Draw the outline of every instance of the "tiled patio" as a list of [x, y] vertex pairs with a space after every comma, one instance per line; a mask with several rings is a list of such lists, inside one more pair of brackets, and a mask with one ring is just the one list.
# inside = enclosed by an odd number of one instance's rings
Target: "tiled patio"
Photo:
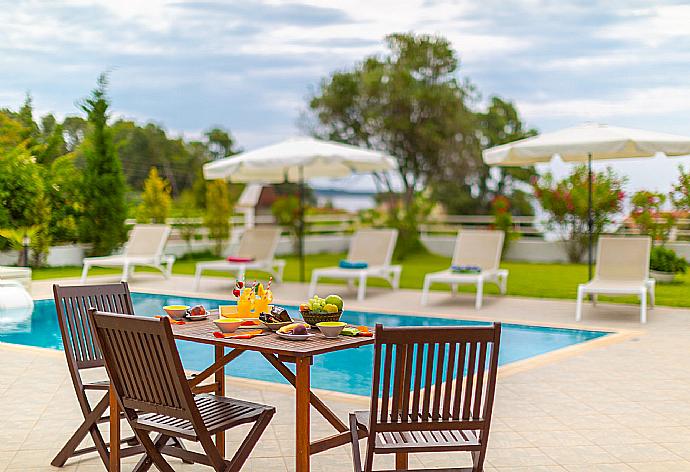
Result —
[[[516, 471], [690, 471], [690, 310], [663, 308], [652, 309], [647, 326], [640, 326], [637, 306], [601, 305], [585, 310], [585, 322], [577, 327], [611, 328], [624, 334], [508, 366], [500, 372], [496, 406], [489, 446], [487, 470]], [[0, 470], [55, 470], [48, 463], [81, 419], [61, 352], [0, 345]], [[365, 302], [357, 305], [351, 292], [346, 299], [347, 307], [375, 311], [402, 312], [567, 326], [574, 326], [574, 302], [487, 297], [484, 309], [475, 313], [471, 296], [432, 295], [430, 307], [419, 306], [419, 292], [371, 289]], [[265, 402], [277, 406], [278, 412], [261, 443], [253, 453], [246, 470], [294, 471], [293, 440], [293, 402], [291, 389], [280, 385], [228, 378], [227, 395]], [[191, 278], [178, 276], [168, 281], [144, 273], [131, 282], [132, 290], [190, 294]], [[349, 447], [343, 447], [312, 457], [313, 471], [352, 471]], [[367, 405], [368, 399], [329, 393], [323, 397], [340, 415]], [[411, 467], [467, 464], [467, 458], [461, 455], [420, 456], [411, 459]], [[276, 299], [289, 304], [306, 298], [306, 287], [296, 284], [275, 285]], [[68, 463], [65, 471], [96, 471], [105, 469], [95, 456], [88, 456]], [[202, 295], [228, 297], [228, 280], [205, 278]], [[38, 298], [50, 297], [50, 282], [35, 282], [34, 295]], [[315, 412], [313, 431], [330, 432]], [[186, 466], [174, 461], [175, 470], [211, 470], [201, 466]], [[229, 434], [228, 443], [232, 449], [241, 432]], [[348, 293], [341, 285], [332, 291]], [[383, 460], [376, 464], [383, 467], [392, 465]], [[319, 293], [331, 291], [324, 286]], [[122, 470], [131, 469], [131, 461]]]

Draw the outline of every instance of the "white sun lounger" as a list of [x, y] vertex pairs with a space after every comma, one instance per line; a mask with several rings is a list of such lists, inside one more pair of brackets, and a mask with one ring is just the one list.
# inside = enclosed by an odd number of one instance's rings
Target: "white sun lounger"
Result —
[[195, 289], [199, 288], [203, 271], [215, 271], [235, 273], [237, 280], [243, 280], [247, 270], [258, 270], [270, 273], [278, 283], [282, 280], [285, 264], [285, 260], [274, 258], [281, 234], [281, 229], [277, 227], [256, 227], [246, 230], [242, 234], [238, 248], [234, 256], [252, 258], [252, 262], [232, 262], [225, 260], [202, 262], [196, 264], [195, 279]]
[[450, 284], [455, 293], [458, 284], [471, 284], [476, 286], [475, 308], [478, 310], [482, 308], [483, 286], [486, 281], [498, 285], [501, 294], [505, 294], [508, 275], [508, 270], [499, 268], [505, 235], [503, 231], [485, 230], [469, 230], [463, 229], [458, 232], [451, 266], [477, 266], [482, 270], [478, 273], [455, 273], [449, 268], [443, 271], [427, 274], [424, 281], [421, 302], [422, 306], [427, 304], [431, 284], [436, 283]]
[[640, 322], [646, 324], [647, 298], [649, 294], [651, 308], [654, 304], [655, 280], [649, 277], [649, 267], [651, 244], [651, 239], [646, 236], [627, 237], [617, 236], [601, 236], [598, 241], [595, 275], [590, 282], [578, 285], [576, 312], [576, 321], [580, 321], [582, 317], [582, 304], [584, 297], [588, 294], [593, 294], [592, 302], [596, 303], [597, 294], [621, 295], [626, 294], [638, 295], [640, 299]]
[[164, 255], [164, 249], [171, 231], [171, 227], [167, 225], [149, 224], [139, 224], [134, 226], [130, 233], [121, 255], [115, 255], [100, 257], [84, 258], [81, 282], [85, 284], [90, 267], [123, 267], [122, 281], [126, 281], [132, 275], [135, 266], [145, 266], [160, 270], [166, 278], [170, 277], [175, 257], [171, 255]]
[[0, 266], [0, 282], [5, 281], [14, 281], [19, 283], [24, 286], [29, 291], [31, 287], [32, 276], [32, 272], [31, 268], [25, 267], [4, 266]]
[[349, 285], [358, 280], [357, 300], [361, 302], [365, 298], [367, 279], [372, 277], [385, 279], [394, 289], [398, 289], [402, 267], [398, 265], [391, 265], [394, 250], [398, 234], [396, 229], [369, 229], [358, 231], [353, 235], [348, 253], [347, 260], [353, 262], [365, 262], [368, 266], [363, 269], [352, 269], [337, 267], [329, 267], [312, 270], [310, 289], [310, 295], [315, 294], [319, 278], [325, 278], [347, 280]]

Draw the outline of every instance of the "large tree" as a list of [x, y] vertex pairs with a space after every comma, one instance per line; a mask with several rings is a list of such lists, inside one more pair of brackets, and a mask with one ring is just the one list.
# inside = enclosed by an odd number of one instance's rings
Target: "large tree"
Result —
[[[336, 72], [324, 80], [310, 100], [310, 107], [317, 121], [313, 131], [318, 136], [355, 145], [384, 150], [397, 158], [398, 168], [397, 176], [402, 185], [399, 203], [390, 206], [391, 223], [400, 229], [400, 247], [410, 251], [419, 245], [417, 223], [421, 205], [415, 204], [423, 185], [462, 177], [462, 181], [473, 178], [482, 167], [476, 114], [469, 108], [475, 94], [472, 86], [458, 78], [459, 61], [447, 39], [431, 35], [393, 34], [386, 38], [388, 52], [382, 56], [370, 56], [350, 70]], [[391, 195], [397, 190], [391, 181], [382, 179]]]
[[[501, 167], [491, 168], [483, 164], [472, 179], [463, 178], [465, 174], [461, 170], [455, 178], [451, 176], [434, 182], [434, 198], [442, 203], [450, 214], [487, 214], [495, 197], [502, 196], [508, 198], [510, 207], [514, 214], [528, 215], [533, 213], [529, 195], [525, 192], [531, 179], [536, 173], [533, 167]], [[497, 96], [489, 97], [487, 110], [477, 112], [477, 132], [480, 138], [482, 150], [535, 135], [537, 131], [524, 125], [514, 104]], [[454, 172], [454, 168], [449, 168], [448, 173]]]
[[87, 114], [88, 128], [81, 150], [85, 159], [84, 182], [83, 190], [84, 200], [84, 211], [80, 227], [81, 241], [92, 243], [92, 254], [97, 255], [107, 254], [122, 244], [126, 238], [125, 222], [127, 211], [125, 196], [125, 182], [120, 161], [113, 140], [112, 131], [108, 124], [110, 102], [107, 95], [107, 75], [101, 74], [98, 79], [97, 86], [79, 107]]

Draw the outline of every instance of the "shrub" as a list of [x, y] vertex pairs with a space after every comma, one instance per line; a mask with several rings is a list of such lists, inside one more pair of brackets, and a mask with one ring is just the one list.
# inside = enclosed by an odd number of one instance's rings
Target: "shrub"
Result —
[[206, 184], [206, 213], [204, 219], [204, 225], [209, 229], [209, 238], [215, 241], [214, 253], [218, 256], [221, 255], [225, 244], [229, 237], [230, 231], [230, 219], [232, 215], [232, 207], [230, 202], [227, 183], [223, 180], [215, 180]]
[[661, 272], [678, 273], [686, 273], [688, 263], [685, 259], [679, 256], [671, 249], [661, 246], [657, 246], [652, 248], [650, 256], [650, 269]]
[[146, 223], [150, 222], [155, 223], [164, 224], [170, 212], [172, 200], [170, 186], [166, 180], [160, 177], [156, 168], [151, 167], [148, 177], [144, 183], [144, 190], [142, 194], [142, 201], [139, 206], [137, 212], [137, 221]]
[[271, 207], [271, 211], [277, 223], [290, 231], [293, 239], [293, 247], [295, 252], [298, 253], [299, 251], [298, 245], [299, 243], [298, 239], [300, 210], [300, 203], [298, 197], [294, 195], [280, 196], [274, 201]]
[[[48, 231], [50, 220], [50, 207], [45, 191], [45, 184], [41, 167], [23, 146], [18, 146], [0, 155], [0, 228], [12, 229], [32, 227], [31, 245], [33, 252], [33, 264], [40, 265], [43, 261], [50, 244], [50, 236]], [[6, 248], [7, 243], [3, 238], [3, 244]], [[29, 261], [23, 261], [26, 265]]]
[[78, 223], [83, 211], [83, 201], [82, 192], [83, 182], [82, 175], [75, 165], [75, 155], [71, 153], [59, 157], [51, 164], [50, 171], [47, 176], [47, 191], [52, 211], [51, 213], [50, 232], [52, 239], [57, 242], [66, 242], [73, 243], [78, 241]]
[[[546, 224], [548, 229], [557, 232], [565, 243], [570, 262], [580, 262], [588, 247], [588, 171], [585, 165], [575, 167], [569, 176], [555, 183], [551, 174], [546, 175], [540, 180], [534, 179], [532, 183], [535, 196], [548, 216]], [[592, 173], [592, 200], [593, 234], [596, 239], [613, 220], [613, 216], [622, 211], [622, 203], [625, 195], [622, 189], [625, 179], [617, 176], [609, 167], [605, 172]]]

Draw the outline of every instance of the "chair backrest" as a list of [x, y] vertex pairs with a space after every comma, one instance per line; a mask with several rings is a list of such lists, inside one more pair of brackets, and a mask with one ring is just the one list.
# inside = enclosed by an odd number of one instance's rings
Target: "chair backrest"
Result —
[[376, 325], [375, 338], [375, 353], [370, 416], [370, 431], [453, 430], [478, 430], [488, 433], [494, 398], [501, 331], [500, 322], [487, 327], [397, 327], [385, 328], [381, 325]]
[[397, 229], [366, 229], [364, 230], [358, 230], [352, 237], [347, 258], [350, 261], [366, 262], [370, 267], [375, 266], [390, 266], [398, 235]]
[[145, 413], [155, 413], [188, 420], [194, 423], [198, 415], [190, 388], [186, 381], [185, 375], [169, 322], [166, 318], [156, 319], [101, 312], [90, 308], [89, 314], [96, 338], [102, 351], [110, 380], [126, 413], [132, 419], [134, 410]]
[[651, 244], [651, 238], [647, 236], [624, 237], [620, 236], [599, 236], [598, 243], [595, 277], [602, 280], [618, 280], [645, 281], [649, 275], [649, 271]]
[[269, 227], [256, 227], [245, 230], [241, 238], [236, 254], [239, 257], [248, 257], [258, 261], [270, 261], [274, 259], [275, 252], [281, 236], [281, 229], [278, 227], [271, 226]]
[[112, 311], [134, 316], [134, 310], [127, 282], [122, 282], [117, 284], [97, 285], [67, 286], [53, 285], [54, 299], [65, 352], [70, 368], [73, 372], [79, 369], [96, 367], [100, 367], [104, 365], [102, 354], [94, 339], [88, 316], [88, 309], [92, 307], [105, 311]]
[[163, 224], [136, 224], [129, 233], [129, 237], [123, 252], [125, 256], [129, 256], [160, 257], [163, 253], [166, 244], [171, 231], [171, 227]]
[[453, 265], [472, 266], [477, 266], [484, 270], [495, 270], [499, 268], [505, 235], [504, 231], [490, 230], [476, 230], [460, 229], [457, 235], [452, 262]]

